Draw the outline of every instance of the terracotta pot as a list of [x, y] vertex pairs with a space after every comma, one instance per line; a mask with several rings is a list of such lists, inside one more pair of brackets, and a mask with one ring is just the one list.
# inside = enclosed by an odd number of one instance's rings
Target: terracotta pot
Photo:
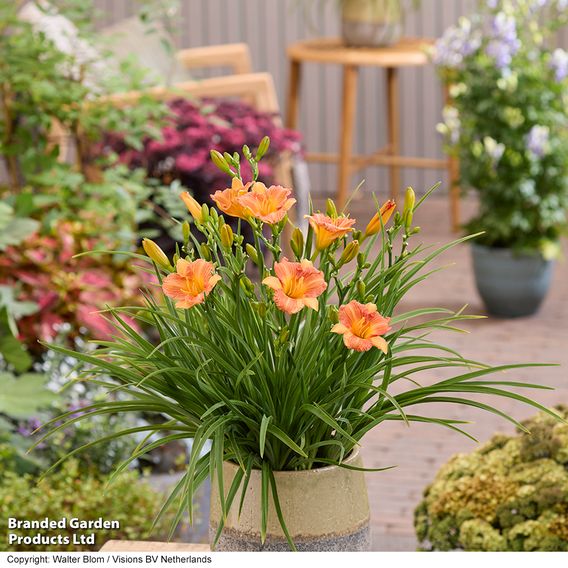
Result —
[[[334, 466], [295, 472], [274, 472], [279, 500], [288, 530], [299, 551], [367, 551], [370, 545], [369, 508], [364, 472]], [[260, 529], [261, 473], [256, 469], [251, 475], [240, 518], [238, 514], [240, 495], [240, 488], [228, 515], [223, 532], [216, 547], [217, 551], [288, 551], [289, 547], [270, 498], [267, 537], [265, 544], [261, 544]], [[213, 483], [211, 498], [210, 521], [210, 541], [213, 542], [221, 515], [217, 485]], [[239, 466], [232, 463], [224, 463], [224, 485], [227, 492]], [[361, 468], [362, 462], [358, 452], [354, 452], [344, 463]]]
[[400, 39], [402, 32], [403, 9], [399, 0], [342, 0], [341, 4], [342, 18], [342, 34], [344, 42], [347, 46], [364, 47], [377, 47], [391, 45]]

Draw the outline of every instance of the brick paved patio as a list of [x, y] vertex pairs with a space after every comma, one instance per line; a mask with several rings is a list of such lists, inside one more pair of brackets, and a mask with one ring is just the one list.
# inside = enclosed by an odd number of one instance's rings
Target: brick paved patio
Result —
[[[438, 467], [455, 453], [471, 451], [476, 444], [460, 435], [440, 427], [416, 424], [408, 427], [401, 423], [388, 423], [371, 432], [364, 440], [363, 455], [367, 467], [398, 465], [395, 469], [386, 472], [367, 474], [372, 512], [373, 550], [413, 550], [417, 547], [413, 527], [413, 511], [419, 500], [424, 487], [431, 481]], [[568, 357], [568, 266], [562, 261], [556, 268], [552, 292], [537, 316], [514, 320], [485, 319], [466, 323], [462, 327], [471, 333], [465, 334], [439, 332], [436, 337], [442, 343], [458, 350], [467, 357], [495, 364], [503, 364], [528, 361], [559, 363], [561, 367], [523, 370], [509, 373], [510, 379], [551, 385], [556, 391], [539, 391], [537, 395], [540, 402], [551, 405], [561, 402], [568, 403], [568, 383], [566, 376]], [[428, 306], [438, 306], [458, 309], [468, 303], [468, 313], [483, 314], [483, 306], [475, 291], [468, 246], [461, 246], [445, 254], [439, 264], [455, 264], [418, 286], [410, 299], [401, 307], [405, 310]], [[432, 404], [426, 409], [421, 409], [422, 414], [471, 420], [470, 432], [481, 441], [485, 441], [496, 431], [510, 432], [514, 427], [496, 416], [468, 407], [448, 407]], [[446, 199], [432, 197], [418, 214], [415, 222], [423, 228], [422, 239], [426, 244], [444, 243], [453, 237], [449, 229]], [[500, 408], [521, 419], [530, 416], [534, 411], [507, 399], [496, 402]], [[368, 203], [362, 199], [352, 204], [352, 216], [366, 221], [369, 215], [365, 213]], [[424, 373], [418, 380], [423, 384], [436, 378], [433, 374]], [[467, 203], [464, 210], [471, 211], [474, 205]]]

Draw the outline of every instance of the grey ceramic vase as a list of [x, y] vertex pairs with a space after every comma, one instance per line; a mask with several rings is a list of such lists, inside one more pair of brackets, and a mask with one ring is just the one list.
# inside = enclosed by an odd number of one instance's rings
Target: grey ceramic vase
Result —
[[402, 37], [402, 10], [399, 0], [342, 0], [342, 35], [345, 45], [353, 47], [382, 47], [394, 44]]
[[552, 277], [553, 267], [553, 262], [546, 260], [537, 254], [532, 255], [526, 254], [518, 255], [509, 249], [499, 248], [492, 248], [474, 244], [472, 248], [473, 264], [477, 289], [489, 313], [496, 316], [507, 318], [529, 316], [537, 312], [549, 289]]
[[[370, 546], [369, 505], [364, 472], [333, 466], [311, 470], [292, 472], [274, 472], [278, 496], [286, 526], [296, 546], [299, 551], [368, 551]], [[216, 547], [215, 551], [290, 551], [289, 546], [281, 527], [271, 499], [269, 504], [267, 537], [263, 545], [260, 536], [260, 520], [261, 478], [260, 471], [254, 470], [248, 485], [240, 517], [238, 513], [240, 496], [240, 489], [227, 516], [224, 529]], [[210, 543], [214, 539], [221, 516], [217, 483], [212, 483], [210, 522]], [[227, 493], [237, 470], [237, 465], [225, 462], [224, 471], [224, 486]], [[363, 467], [358, 452], [354, 452], [344, 463], [357, 467]]]

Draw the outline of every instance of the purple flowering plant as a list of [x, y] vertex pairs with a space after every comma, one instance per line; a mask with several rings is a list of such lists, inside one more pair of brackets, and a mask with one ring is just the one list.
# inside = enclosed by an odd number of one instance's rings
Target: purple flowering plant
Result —
[[559, 239], [567, 228], [568, 187], [568, 52], [554, 45], [554, 33], [568, 22], [568, 0], [479, 0], [477, 12], [469, 18], [462, 18], [437, 41], [431, 56], [450, 92], [450, 105], [444, 110], [443, 122], [437, 127], [444, 137], [447, 151], [459, 158], [461, 187], [478, 191], [480, 204], [478, 215], [467, 224], [467, 232], [485, 231], [479, 242], [488, 246], [538, 252], [548, 259], [559, 254]]
[[[284, 152], [299, 153], [301, 147], [299, 133], [279, 126], [273, 114], [257, 110], [248, 104], [237, 100], [211, 99], [196, 100], [185, 98], [180, 98], [169, 102], [170, 116], [158, 139], [147, 137], [141, 149], [134, 149], [119, 135], [111, 135], [107, 140], [107, 148], [118, 153], [120, 161], [133, 168], [144, 167], [150, 176], [168, 183], [178, 179], [183, 186], [189, 188], [199, 202], [208, 202], [211, 188], [224, 189], [230, 182], [230, 178], [214, 166], [209, 158], [211, 149], [232, 155], [236, 152], [242, 157], [242, 147], [247, 144], [254, 152], [260, 140], [267, 134], [271, 140], [270, 153], [260, 165], [260, 176], [270, 183], [283, 182], [275, 178], [275, 159]], [[252, 179], [251, 171], [246, 171], [247, 160], [242, 159], [244, 181]]]

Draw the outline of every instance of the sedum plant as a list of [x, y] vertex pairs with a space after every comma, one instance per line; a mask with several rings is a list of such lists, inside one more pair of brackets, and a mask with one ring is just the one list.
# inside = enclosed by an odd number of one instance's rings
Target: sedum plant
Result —
[[433, 58], [443, 80], [449, 86], [450, 104], [444, 111], [444, 123], [438, 125], [450, 154], [459, 157], [462, 187], [478, 191], [480, 206], [478, 214], [465, 228], [470, 232], [485, 231], [479, 242], [489, 247], [514, 249], [518, 252], [539, 253], [547, 259], [559, 255], [559, 238], [567, 229], [566, 209], [568, 205], [568, 120], [566, 90], [568, 73], [568, 52], [548, 47], [555, 33], [568, 20], [568, 3], [564, 0], [493, 0], [479, 2], [478, 13], [471, 18], [461, 18], [458, 25], [449, 28], [435, 46]]
[[[488, 442], [470, 454], [458, 454], [440, 469], [433, 482], [424, 492], [424, 498], [415, 512], [415, 525], [418, 537], [424, 547], [433, 550], [461, 549], [471, 551], [568, 551], [568, 426], [553, 419], [548, 415], [541, 413], [527, 421], [516, 436], [496, 435]], [[568, 408], [560, 407], [558, 411], [564, 418], [568, 418]]]
[[[466, 434], [461, 420], [422, 415], [419, 407], [431, 403], [464, 403], [517, 422], [496, 408], [474, 399], [472, 395], [492, 395], [516, 399], [541, 409], [541, 405], [513, 391], [512, 387], [540, 387], [517, 382], [500, 373], [519, 365], [492, 367], [467, 359], [431, 338], [432, 331], [455, 329], [457, 322], [474, 317], [435, 307], [403, 312], [398, 303], [431, 273], [430, 262], [467, 237], [433, 250], [413, 242], [418, 231], [413, 219], [426, 196], [416, 202], [414, 191], [408, 188], [404, 205], [395, 215], [396, 203], [387, 200], [366, 227], [356, 228], [356, 221], [328, 202], [326, 212], [312, 212], [306, 236], [296, 227], [288, 237], [288, 214], [295, 202], [289, 189], [258, 182], [258, 162], [268, 150], [269, 140], [263, 139], [255, 156], [245, 146], [243, 153], [253, 174], [253, 182], [242, 183], [239, 156], [212, 152], [213, 163], [232, 177], [232, 186], [212, 193], [217, 209], [202, 205], [186, 193], [182, 195], [193, 221], [184, 223], [184, 241], [171, 259], [153, 241], [144, 240], [144, 248], [154, 267], [162, 295], [146, 291], [146, 307], [107, 309], [118, 333], [112, 341], [98, 341], [99, 349], [92, 354], [74, 353], [60, 346], [54, 348], [89, 365], [82, 378], [123, 394], [121, 400], [102, 400], [83, 408], [82, 416], [63, 415], [51, 424], [45, 438], [77, 421], [104, 414], [136, 412], [161, 413], [169, 418], [165, 423], [130, 428], [87, 443], [84, 448], [121, 436], [148, 433], [129, 459], [118, 465], [115, 476], [151, 449], [175, 440], [193, 437], [192, 452], [185, 472], [157, 517], [175, 506], [178, 521], [187, 508], [192, 517], [194, 492], [209, 475], [218, 486], [223, 512], [238, 505], [254, 469], [260, 470], [263, 483], [261, 540], [265, 540], [269, 500], [273, 499], [284, 533], [288, 535], [279, 505], [274, 471], [303, 470], [342, 464], [370, 430], [386, 422], [433, 423]], [[452, 376], [423, 387], [417, 381], [422, 370], [449, 370]], [[160, 341], [153, 343], [128, 323], [130, 317], [155, 326]], [[222, 464], [226, 459], [238, 463], [240, 471], [229, 488], [225, 486]], [[240, 231], [245, 224], [251, 228], [254, 243], [245, 243]], [[226, 223], [225, 216], [238, 218], [236, 232]], [[158, 439], [152, 437], [163, 430], [166, 434]]]

